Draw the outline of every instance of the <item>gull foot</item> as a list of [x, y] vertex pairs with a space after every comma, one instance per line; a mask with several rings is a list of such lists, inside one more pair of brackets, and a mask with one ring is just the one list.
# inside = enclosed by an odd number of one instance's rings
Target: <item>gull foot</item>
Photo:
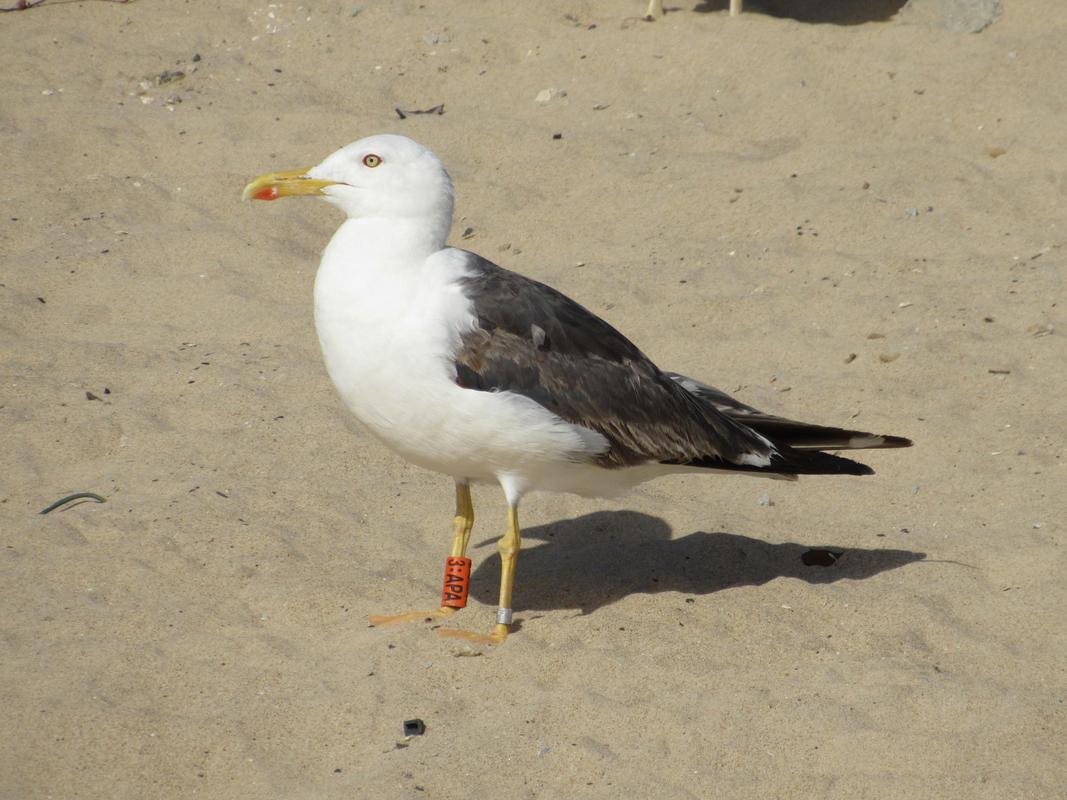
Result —
[[471, 631], [459, 629], [448, 629], [442, 628], [438, 630], [438, 635], [444, 638], [456, 638], [465, 640], [473, 643], [487, 645], [497, 645], [502, 644], [507, 637], [509, 632], [509, 626], [504, 624], [496, 624], [492, 633], [486, 634], [482, 634]]

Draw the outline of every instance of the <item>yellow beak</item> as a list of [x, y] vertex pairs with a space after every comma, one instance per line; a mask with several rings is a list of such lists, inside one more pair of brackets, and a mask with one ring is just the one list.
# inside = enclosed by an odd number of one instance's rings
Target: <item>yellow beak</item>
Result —
[[337, 184], [333, 181], [314, 179], [307, 176], [308, 169], [304, 169], [264, 174], [256, 178], [245, 187], [242, 194], [242, 200], [274, 200], [285, 196], [308, 195], [321, 195], [323, 188]]

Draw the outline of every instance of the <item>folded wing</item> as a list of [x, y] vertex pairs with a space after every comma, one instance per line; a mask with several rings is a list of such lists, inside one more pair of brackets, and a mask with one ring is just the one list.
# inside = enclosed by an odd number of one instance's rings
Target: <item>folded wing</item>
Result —
[[[454, 360], [457, 384], [471, 390], [513, 392], [530, 398], [566, 421], [595, 430], [605, 437], [611, 446], [594, 460], [602, 467], [617, 468], [653, 462], [713, 469], [778, 474], [868, 474], [872, 471], [864, 465], [811, 448], [799, 449], [761, 430], [741, 413], [748, 408], [710, 387], [660, 371], [634, 344], [603, 320], [550, 287], [501, 268], [473, 254], [468, 254], [468, 276], [462, 280], [462, 291], [472, 302], [477, 325], [464, 333]], [[694, 389], [699, 385], [712, 393], [706, 397]], [[758, 421], [779, 419], [760, 415]]]

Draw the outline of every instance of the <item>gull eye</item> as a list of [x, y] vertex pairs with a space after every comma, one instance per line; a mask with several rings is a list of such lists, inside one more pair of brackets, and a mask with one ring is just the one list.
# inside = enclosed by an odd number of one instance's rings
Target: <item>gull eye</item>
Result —
[[375, 154], [368, 154], [362, 159], [362, 163], [369, 168], [374, 168], [378, 166], [382, 163], [382, 158]]

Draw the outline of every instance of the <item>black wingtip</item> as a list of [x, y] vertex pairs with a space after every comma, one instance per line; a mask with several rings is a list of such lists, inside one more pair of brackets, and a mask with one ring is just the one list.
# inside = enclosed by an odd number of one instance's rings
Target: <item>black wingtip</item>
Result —
[[879, 446], [882, 448], [903, 448], [913, 446], [913, 442], [910, 438], [895, 436], [887, 436], [883, 436], [884, 442]]
[[802, 451], [783, 449], [777, 455], [773, 456], [770, 468], [799, 475], [847, 475], [862, 476], [874, 474], [874, 470], [868, 465], [833, 454], [820, 451]]
[[733, 471], [792, 477], [803, 475], [850, 475], [861, 476], [874, 474], [874, 470], [865, 464], [827, 452], [811, 450], [796, 450], [785, 447], [781, 447], [774, 452], [768, 465], [760, 466], [725, 461], [718, 456], [699, 459], [687, 462], [665, 461], [660, 463], [683, 463], [687, 465], [723, 471]]

